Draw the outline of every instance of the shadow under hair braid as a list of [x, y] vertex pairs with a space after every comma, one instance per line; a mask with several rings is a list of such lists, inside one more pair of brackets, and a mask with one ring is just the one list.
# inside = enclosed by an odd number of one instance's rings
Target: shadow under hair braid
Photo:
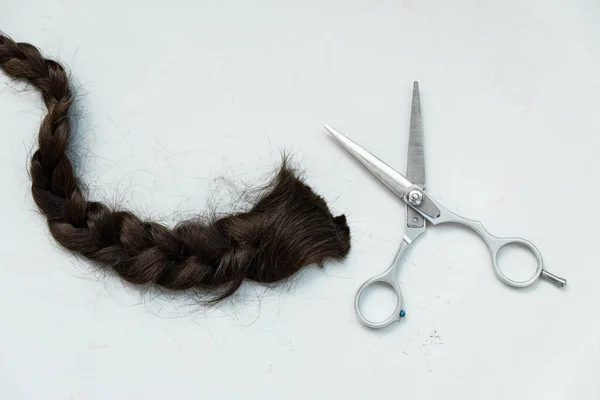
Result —
[[130, 212], [113, 210], [102, 203], [88, 200], [79, 182], [67, 153], [71, 138], [70, 110], [73, 104], [73, 96], [65, 69], [58, 62], [44, 58], [37, 48], [27, 43], [17, 43], [0, 33], [0, 69], [11, 78], [27, 83], [39, 91], [48, 111], [40, 126], [38, 138], [39, 149], [32, 155], [30, 169], [33, 199], [47, 219], [49, 230], [56, 241], [70, 251], [116, 272], [127, 281], [136, 284], [156, 285], [172, 290], [200, 289], [211, 295], [212, 301], [219, 301], [235, 293], [245, 279], [265, 283], [275, 283], [290, 277], [304, 266], [317, 263], [320, 267], [327, 258], [339, 260], [345, 258], [350, 248], [350, 232], [344, 215], [333, 217], [325, 201], [300, 180], [288, 167], [285, 161], [273, 180], [249, 211], [230, 215], [205, 223], [191, 220], [180, 223], [173, 228], [142, 220]]

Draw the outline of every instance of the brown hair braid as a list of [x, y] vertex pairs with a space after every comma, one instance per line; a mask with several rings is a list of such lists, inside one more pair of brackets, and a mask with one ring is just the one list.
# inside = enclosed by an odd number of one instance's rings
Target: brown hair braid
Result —
[[17, 43], [0, 33], [0, 69], [11, 78], [28, 83], [40, 92], [47, 110], [39, 130], [38, 140], [39, 148], [32, 156], [30, 167], [33, 200], [47, 219], [49, 230], [56, 241], [67, 249], [117, 273], [127, 281], [136, 284], [154, 284], [172, 290], [201, 289], [211, 295], [214, 302], [234, 294], [245, 279], [266, 283], [275, 283], [290, 277], [304, 266], [315, 263], [321, 266], [327, 258], [342, 260], [350, 250], [350, 234], [344, 214], [333, 218], [325, 201], [300, 180], [284, 162], [268, 188], [249, 211], [215, 219], [209, 223], [186, 221], [171, 229], [155, 222], [143, 221], [131, 212], [114, 210], [99, 202], [88, 200], [75, 174], [72, 163], [67, 154], [71, 138], [70, 110], [73, 104], [73, 96], [65, 69], [57, 62], [43, 57], [37, 48], [27, 43]]

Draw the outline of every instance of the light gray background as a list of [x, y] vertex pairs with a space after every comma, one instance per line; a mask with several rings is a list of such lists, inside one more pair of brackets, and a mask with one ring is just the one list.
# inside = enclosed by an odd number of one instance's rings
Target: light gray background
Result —
[[[70, 67], [77, 86], [82, 172], [95, 198], [111, 200], [168, 224], [214, 205], [229, 209], [232, 186], [263, 179], [277, 165], [281, 148], [290, 150], [306, 173], [306, 180], [329, 201], [334, 212], [347, 214], [352, 231], [352, 252], [344, 263], [329, 263], [323, 271], [310, 267], [292, 285], [273, 291], [246, 287], [242, 298], [212, 310], [197, 309], [189, 297], [167, 298], [126, 286], [63, 252], [52, 241], [31, 200], [26, 165], [44, 109], [38, 97], [0, 76], [1, 185], [0, 208], [0, 399], [252, 399], [402, 398], [407, 399], [599, 399], [600, 345], [597, 184], [599, 175], [600, 5], [597, 0], [459, 1], [414, 0], [206, 1], [0, 1], [0, 29], [20, 41], [31, 42]], [[495, 235], [527, 237], [539, 246], [549, 270], [570, 280], [563, 292], [546, 282], [521, 292], [504, 286], [494, 277], [484, 245], [473, 233], [451, 227], [431, 228], [408, 255], [400, 276], [408, 317], [383, 331], [363, 329], [353, 314], [353, 295], [362, 282], [388, 265], [401, 239], [405, 208], [324, 134], [323, 124], [330, 123], [403, 172], [405, 166], [412, 80], [421, 82], [429, 191], [451, 210], [483, 221]]]

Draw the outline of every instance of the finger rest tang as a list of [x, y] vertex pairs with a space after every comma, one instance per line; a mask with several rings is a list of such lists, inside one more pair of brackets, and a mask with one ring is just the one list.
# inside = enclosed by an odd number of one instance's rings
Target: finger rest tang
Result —
[[541, 275], [541, 277], [545, 278], [559, 287], [563, 287], [567, 285], [567, 280], [551, 273], [545, 270], [542, 270]]

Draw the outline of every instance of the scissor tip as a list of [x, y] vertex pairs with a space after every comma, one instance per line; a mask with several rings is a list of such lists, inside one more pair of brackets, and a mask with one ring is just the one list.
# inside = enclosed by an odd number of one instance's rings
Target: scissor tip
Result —
[[330, 134], [334, 136], [336, 136], [337, 131], [329, 125], [327, 124], [325, 124], [324, 127], [326, 131]]

